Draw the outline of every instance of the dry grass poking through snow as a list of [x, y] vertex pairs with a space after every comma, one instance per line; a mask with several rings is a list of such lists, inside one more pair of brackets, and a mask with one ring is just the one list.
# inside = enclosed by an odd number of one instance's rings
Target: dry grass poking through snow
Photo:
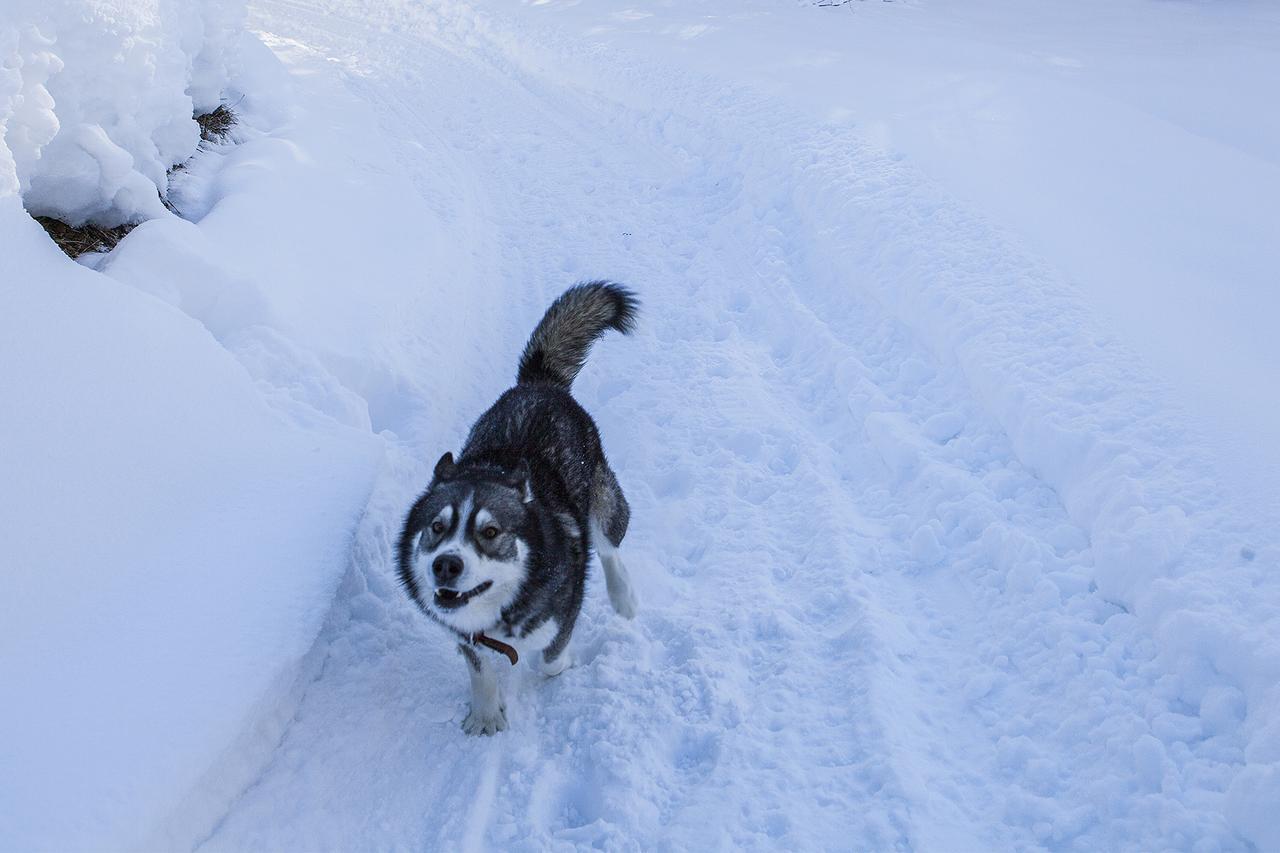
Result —
[[200, 128], [201, 141], [213, 143], [224, 142], [237, 121], [234, 111], [224, 105], [220, 105], [212, 112], [194, 117]]
[[[53, 217], [37, 216], [35, 220], [41, 224], [54, 242], [72, 259], [88, 253], [111, 251], [138, 223], [127, 223], [111, 228], [104, 228], [91, 224], [74, 227]], [[201, 143], [225, 143], [237, 121], [236, 113], [225, 105], [221, 105], [210, 113], [194, 117], [200, 129]], [[170, 172], [181, 170], [185, 164], [177, 164]]]
[[72, 259], [86, 253], [112, 250], [132, 228], [134, 224], [125, 224], [108, 229], [90, 224], [74, 227], [51, 217], [37, 216], [36, 221], [41, 224], [56, 244]]

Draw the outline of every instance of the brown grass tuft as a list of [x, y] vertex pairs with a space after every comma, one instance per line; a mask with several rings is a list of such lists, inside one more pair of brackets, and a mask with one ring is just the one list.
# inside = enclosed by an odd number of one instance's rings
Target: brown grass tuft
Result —
[[224, 141], [237, 121], [235, 113], [225, 105], [221, 105], [212, 112], [197, 116], [195, 120], [200, 128], [201, 139], [207, 142], [214, 143]]
[[85, 253], [111, 251], [133, 228], [135, 224], [125, 224], [108, 229], [89, 224], [74, 228], [59, 220], [43, 216], [36, 216], [36, 221], [40, 223], [52, 239], [70, 258], [74, 259]]

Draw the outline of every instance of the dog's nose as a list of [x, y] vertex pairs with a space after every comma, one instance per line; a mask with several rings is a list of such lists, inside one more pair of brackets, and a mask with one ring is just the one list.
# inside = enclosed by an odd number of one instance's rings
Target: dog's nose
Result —
[[432, 570], [438, 584], [452, 582], [460, 576], [463, 570], [463, 561], [456, 555], [447, 554], [439, 556], [433, 561]]

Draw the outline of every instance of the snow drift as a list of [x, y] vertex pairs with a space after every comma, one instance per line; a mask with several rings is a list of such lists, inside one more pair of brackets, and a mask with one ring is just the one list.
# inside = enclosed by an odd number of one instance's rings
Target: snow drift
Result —
[[[7, 543], [0, 576], [0, 680], [9, 688], [0, 718], [0, 839], [17, 850], [192, 847], [261, 768], [312, 672], [307, 658], [349, 561], [352, 538], [383, 460], [384, 441], [372, 428], [404, 427], [423, 415], [412, 353], [447, 364], [455, 336], [419, 342], [411, 329], [421, 307], [435, 304], [417, 264], [429, 250], [445, 283], [459, 276], [434, 214], [388, 174], [350, 182], [334, 178], [352, 159], [352, 145], [375, 161], [392, 159], [371, 133], [336, 141], [295, 105], [287, 73], [266, 47], [244, 33], [242, 4], [160, 2], [6, 6], [0, 36], [0, 536]], [[147, 218], [92, 269], [66, 259], [30, 215], [36, 212], [103, 222]], [[238, 89], [239, 145], [199, 149], [192, 115]], [[194, 154], [175, 182], [186, 221], [158, 203], [167, 167]], [[326, 106], [346, 111], [355, 126], [373, 125], [349, 96], [335, 89]], [[439, 286], [440, 295], [466, 313], [467, 299]]]
[[78, 226], [87, 221], [108, 227], [161, 215], [169, 168], [190, 158], [200, 140], [193, 116], [216, 109], [232, 81], [244, 26], [245, 4], [236, 0], [147, 0], [143, 2], [107, 2], [103, 0], [58, 0], [54, 3], [8, 0], [0, 30], [0, 191], [20, 191], [32, 215], [48, 215]]

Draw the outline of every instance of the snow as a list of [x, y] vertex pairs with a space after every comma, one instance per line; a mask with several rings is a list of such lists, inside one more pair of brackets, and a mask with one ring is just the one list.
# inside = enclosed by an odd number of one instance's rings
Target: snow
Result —
[[[10, 449], [3, 466], [3, 511], [7, 534], [4, 679], [30, 696], [5, 707], [5, 838], [21, 847], [139, 842], [131, 834], [163, 817], [172, 785], [188, 785], [244, 724], [244, 696], [257, 699], [280, 674], [281, 662], [304, 654], [314, 636], [315, 610], [322, 610], [342, 568], [350, 528], [361, 509], [374, 450], [369, 439], [331, 428], [290, 426], [269, 408], [234, 359], [196, 322], [132, 289], [46, 255], [54, 250], [37, 226], [8, 204], [5, 245], [19, 249], [3, 263], [4, 414], [0, 424]], [[81, 820], [69, 826], [50, 804], [69, 799], [81, 805]], [[57, 317], [57, 328], [30, 322], [31, 317]], [[300, 560], [310, 565], [307, 575], [286, 568]], [[314, 464], [318, 455], [332, 459], [328, 471]]]
[[242, 0], [151, 0], [123, 3], [104, 0], [60, 0], [50, 4], [30, 0], [5, 0], [5, 14], [0, 26], [0, 65], [17, 97], [0, 111], [0, 134], [15, 163], [3, 170], [8, 181], [15, 166], [27, 209], [35, 215], [50, 215], [77, 226], [88, 220], [108, 227], [163, 215], [168, 169], [195, 154], [200, 134], [193, 116], [214, 110], [224, 99], [238, 96], [230, 82], [237, 68], [246, 9]]
[[[1280, 799], [1280, 547], [1274, 529], [1276, 407], [1262, 394], [1274, 356], [1275, 119], [1259, 106], [1280, 76], [1274, 12], [1262, 5], [861, 3], [835, 9], [776, 2], [417, 4], [265, 0], [249, 8], [249, 37], [222, 4], [149, 17], [145, 5], [71, 26], [31, 9], [0, 28], [0, 325], [0, 437], [0, 511], [14, 569], [4, 575], [0, 680], [24, 687], [0, 715], [0, 837], [20, 848], [313, 849], [326, 848], [1277, 849], [1273, 807]], [[571, 650], [577, 664], [551, 680], [522, 665], [512, 673], [508, 732], [466, 737], [466, 674], [452, 644], [417, 613], [394, 582], [391, 543], [439, 453], [457, 449], [472, 419], [510, 382], [523, 340], [551, 298], [572, 281], [602, 276], [634, 285], [644, 308], [637, 335], [602, 340], [574, 389], [598, 423], [635, 517], [622, 550], [641, 602], [634, 623], [613, 615], [597, 566]], [[103, 77], [118, 98], [159, 74], [137, 114], [153, 141], [230, 92], [238, 99], [235, 143], [203, 147], [167, 188], [178, 214], [139, 207], [135, 174], [159, 187], [115, 123], [83, 118], [104, 49], [127, 17], [156, 39]], [[55, 197], [148, 218], [113, 253], [71, 264], [27, 217], [46, 202], [35, 174], [66, 176]]]
[[1209, 423], [1230, 485], [1279, 511], [1280, 411], [1257, 400], [1280, 362], [1280, 350], [1268, 320], [1280, 312], [1274, 271], [1280, 264], [1280, 125], [1269, 105], [1280, 86], [1280, 15], [1273, 4], [1177, 3], [1093, 0], [1061, 4], [990, 0], [952, 4], [929, 2], [863, 3], [799, 15], [777, 3], [617, 4], [547, 0], [520, 8], [610, 48], [634, 47], [706, 73], [748, 82], [833, 125], [852, 128], [862, 141], [910, 163], [1064, 272], [1096, 312], [1173, 387], [1184, 406]]
[[[257, 754], [278, 739], [317, 660], [310, 651], [350, 559], [351, 540], [386, 454], [377, 428], [411, 420], [427, 398], [395, 359], [448, 356], [449, 337], [421, 340], [411, 311], [467, 302], [403, 276], [427, 249], [447, 275], [449, 249], [418, 238], [414, 224], [431, 223], [434, 214], [389, 175], [353, 175], [345, 188], [323, 178], [345, 167], [348, 150], [315, 139], [314, 116], [292, 122], [290, 81], [265, 46], [246, 43], [240, 66], [254, 93], [239, 102], [241, 144], [205, 150], [178, 179], [180, 199], [199, 199], [197, 225], [161, 209], [108, 255], [70, 263], [22, 209], [16, 179], [4, 197], [0, 283], [0, 430], [7, 451], [0, 463], [0, 509], [9, 546], [2, 592], [0, 678], [24, 686], [25, 701], [5, 703], [0, 781], [0, 838], [25, 850], [190, 846], [262, 767]], [[365, 312], [317, 298], [355, 284], [369, 297]], [[293, 248], [288, 256], [265, 259], [283, 240]], [[369, 138], [371, 157], [391, 157]], [[395, 239], [404, 248], [389, 253], [382, 241]], [[365, 215], [376, 207], [393, 225]], [[60, 804], [78, 803], [72, 820]]]

